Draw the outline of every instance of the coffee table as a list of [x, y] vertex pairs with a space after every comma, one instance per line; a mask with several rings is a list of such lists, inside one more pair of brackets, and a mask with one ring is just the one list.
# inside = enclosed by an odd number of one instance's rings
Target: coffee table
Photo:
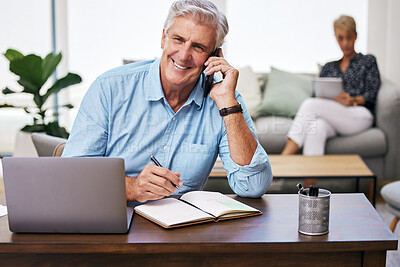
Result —
[[[376, 197], [376, 185], [377, 177], [368, 167], [359, 155], [332, 155], [314, 156], [292, 155], [269, 155], [269, 159], [271, 163], [274, 179], [356, 179], [355, 192], [359, 192], [359, 183], [360, 179], [371, 179], [371, 195], [372, 197], [371, 202], [375, 207]], [[217, 161], [209, 177], [218, 178], [226, 178], [226, 174], [221, 161]]]

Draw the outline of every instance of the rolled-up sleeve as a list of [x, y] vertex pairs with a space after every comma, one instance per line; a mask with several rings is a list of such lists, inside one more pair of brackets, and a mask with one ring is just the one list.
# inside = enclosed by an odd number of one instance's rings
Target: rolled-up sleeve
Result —
[[249, 165], [242, 166], [235, 163], [230, 156], [228, 139], [225, 131], [219, 146], [219, 155], [227, 172], [228, 181], [231, 188], [238, 196], [244, 197], [257, 198], [262, 196], [269, 188], [273, 178], [271, 167], [267, 154], [259, 142], [254, 132], [253, 124], [250, 116], [239, 94], [237, 101], [243, 105], [243, 114], [247, 124], [256, 139], [258, 144], [255, 152]]

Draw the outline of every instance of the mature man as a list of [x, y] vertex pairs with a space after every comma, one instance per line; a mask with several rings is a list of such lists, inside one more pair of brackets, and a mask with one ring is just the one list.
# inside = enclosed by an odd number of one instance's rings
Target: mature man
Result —
[[[271, 169], [267, 155], [255, 137], [252, 121], [240, 95], [235, 90], [239, 72], [225, 61], [221, 48], [217, 57], [209, 57], [215, 49], [221, 47], [228, 30], [227, 20], [211, 1], [183, 0], [172, 4], [164, 26], [161, 42], [162, 56], [156, 60], [126, 65], [109, 71], [97, 78], [84, 97], [70, 136], [62, 156], [80, 156], [121, 157], [125, 158], [127, 200], [145, 201], [162, 198], [176, 192], [174, 184], [180, 187], [182, 192], [202, 189], [219, 153], [227, 171], [229, 184], [236, 194], [246, 197], [259, 197], [267, 191], [272, 180]], [[221, 82], [214, 84], [210, 93], [204, 97], [205, 75], [210, 75], [216, 72], [221, 72], [224, 78]], [[163, 167], [154, 165], [150, 160], [151, 155], [155, 156]]]

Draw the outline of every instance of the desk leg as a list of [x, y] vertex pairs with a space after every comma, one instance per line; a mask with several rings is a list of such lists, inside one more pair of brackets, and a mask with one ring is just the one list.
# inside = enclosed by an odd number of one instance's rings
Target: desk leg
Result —
[[[370, 188], [369, 193], [370, 197], [369, 199], [373, 206], [375, 207], [376, 201], [376, 192], [377, 182], [377, 178], [378, 177], [374, 176], [371, 178], [374, 180], [370, 181]], [[356, 190], [356, 192], [359, 192], [359, 178], [355, 178], [357, 179]]]
[[386, 251], [364, 251], [363, 262], [362, 266], [367, 267], [380, 266], [384, 267], [386, 264]]
[[370, 181], [370, 188], [369, 192], [370, 196], [370, 200], [373, 206], [375, 207], [376, 203], [376, 192], [377, 182], [377, 178], [378, 177], [374, 176], [372, 181]]
[[377, 182], [377, 178], [375, 175], [373, 178], [373, 188], [372, 201], [373, 201], [372, 203], [375, 208], [376, 200], [376, 192]]
[[356, 181], [355, 190], [358, 194], [359, 190], [359, 179], [357, 176]]

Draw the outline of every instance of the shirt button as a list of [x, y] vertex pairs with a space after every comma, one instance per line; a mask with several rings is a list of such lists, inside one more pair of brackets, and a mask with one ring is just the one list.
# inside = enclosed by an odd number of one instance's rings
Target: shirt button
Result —
[[167, 150], [167, 146], [164, 146], [163, 149], [165, 152]]
[[172, 120], [175, 121], [176, 117], [173, 117]]

